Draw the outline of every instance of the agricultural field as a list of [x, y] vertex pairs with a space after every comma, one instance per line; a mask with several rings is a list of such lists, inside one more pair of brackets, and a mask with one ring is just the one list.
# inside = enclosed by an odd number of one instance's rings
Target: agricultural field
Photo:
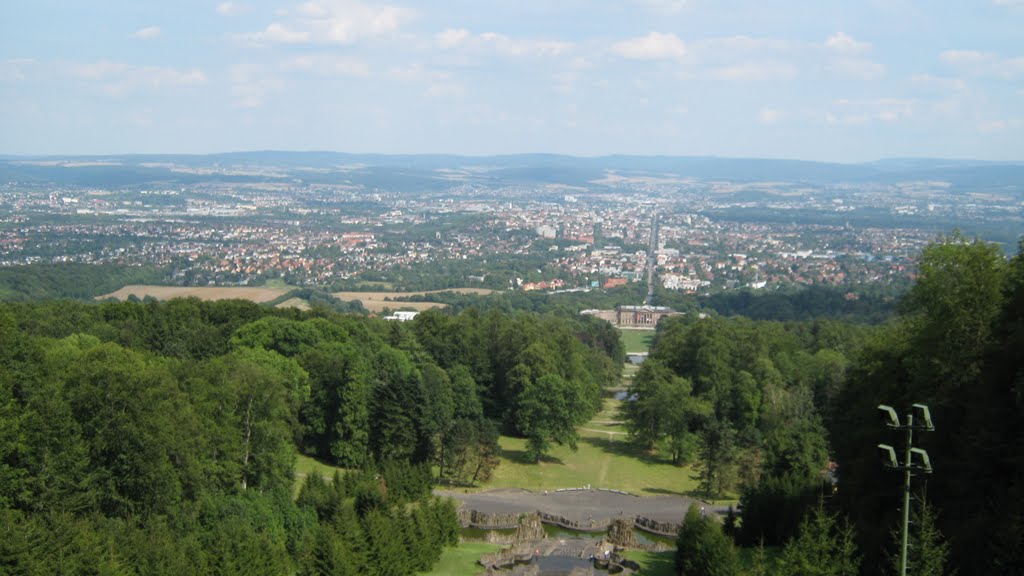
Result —
[[[152, 297], [158, 300], [193, 297], [210, 301], [228, 299], [242, 299], [258, 303], [269, 302], [285, 294], [295, 288], [279, 280], [271, 280], [263, 287], [195, 287], [144, 285], [127, 285], [114, 292], [96, 297], [97, 301], [112, 298], [126, 300], [133, 295], [141, 299]], [[400, 302], [393, 299], [411, 296], [420, 296], [440, 292], [452, 292], [481, 295], [492, 294], [492, 290], [473, 288], [465, 288], [440, 291], [423, 292], [337, 292], [332, 295], [343, 301], [360, 300], [365, 308], [371, 312], [378, 313], [386, 309], [412, 309], [418, 311], [434, 308], [444, 308], [446, 304], [427, 302]], [[301, 309], [308, 309], [308, 303], [300, 299], [291, 299], [278, 305], [280, 307], [297, 307]]]
[[474, 288], [461, 288], [432, 291], [410, 292], [347, 291], [331, 293], [335, 298], [345, 301], [359, 300], [368, 311], [378, 313], [387, 308], [393, 310], [402, 308], [420, 311], [433, 308], [441, 308], [446, 306], [445, 304], [426, 302], [407, 302], [395, 301], [395, 299], [413, 296], [421, 296], [443, 292], [453, 292], [463, 294], [484, 295], [493, 294], [493, 290]]
[[290, 307], [297, 308], [300, 310], [310, 310], [311, 308], [308, 302], [300, 298], [291, 298], [277, 305], [276, 307], [281, 308], [286, 308]]
[[271, 301], [288, 292], [290, 287], [195, 287], [144, 285], [128, 285], [114, 292], [95, 298], [99, 300], [114, 298], [121, 300], [127, 300], [132, 294], [141, 299], [150, 296], [158, 300], [193, 297], [209, 301], [229, 299], [242, 299], [259, 303]]

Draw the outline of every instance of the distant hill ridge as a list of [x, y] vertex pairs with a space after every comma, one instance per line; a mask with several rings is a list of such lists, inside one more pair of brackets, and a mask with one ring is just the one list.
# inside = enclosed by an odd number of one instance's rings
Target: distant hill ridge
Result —
[[[783, 159], [642, 155], [616, 155], [585, 157], [539, 153], [481, 156], [438, 154], [361, 154], [321, 151], [252, 151], [200, 155], [178, 154], [137, 154], [90, 156], [0, 156], [0, 182], [48, 182], [71, 185], [134, 186], [155, 183], [184, 185], [212, 181], [235, 182], [297, 180], [313, 183], [345, 183], [394, 188], [443, 189], [460, 180], [473, 183], [556, 184], [602, 188], [596, 183], [610, 172], [633, 176], [671, 176], [704, 180], [801, 182], [811, 184], [872, 182], [943, 181], [955, 187], [1024, 189], [1024, 162], [1001, 162], [949, 159], [897, 158], [861, 163], [841, 163]], [[232, 173], [234, 168], [268, 168], [268, 174]]]

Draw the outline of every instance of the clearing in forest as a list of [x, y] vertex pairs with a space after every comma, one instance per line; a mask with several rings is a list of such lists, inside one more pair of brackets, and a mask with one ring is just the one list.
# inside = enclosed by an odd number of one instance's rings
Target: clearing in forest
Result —
[[445, 304], [429, 302], [410, 302], [396, 301], [396, 299], [414, 296], [424, 296], [446, 292], [452, 292], [461, 294], [488, 295], [496, 292], [492, 290], [476, 288], [457, 288], [452, 289], [412, 292], [384, 292], [362, 291], [350, 291], [336, 292], [331, 295], [343, 301], [359, 300], [368, 311], [378, 313], [385, 308], [396, 310], [401, 308], [412, 309], [420, 311], [432, 308], [444, 308]]
[[594, 488], [607, 488], [621, 490], [638, 495], [687, 495], [698, 488], [690, 466], [677, 467], [662, 456], [648, 454], [628, 442], [625, 428], [618, 418], [619, 400], [605, 399], [603, 410], [590, 421], [579, 428], [578, 450], [574, 452], [567, 446], [556, 446], [537, 464], [525, 461], [526, 439], [503, 436], [499, 439], [502, 459], [491, 481], [480, 487], [484, 490], [499, 488], [521, 488], [533, 491], [553, 490], [590, 485]]

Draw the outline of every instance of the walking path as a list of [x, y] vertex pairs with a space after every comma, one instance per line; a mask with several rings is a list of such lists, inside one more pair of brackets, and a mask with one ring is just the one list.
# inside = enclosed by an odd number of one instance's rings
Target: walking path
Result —
[[[538, 493], [520, 489], [498, 489], [479, 493], [469, 493], [439, 490], [434, 492], [439, 495], [451, 497], [460, 503], [460, 507], [486, 514], [522, 514], [537, 511], [546, 514], [560, 517], [583, 525], [595, 519], [612, 519], [616, 517], [643, 517], [657, 522], [679, 524], [694, 499], [674, 495], [646, 496], [642, 497], [617, 491], [593, 489], [576, 489]], [[705, 504], [709, 511], [720, 512], [717, 508]], [[608, 526], [595, 526], [595, 528], [605, 528]]]

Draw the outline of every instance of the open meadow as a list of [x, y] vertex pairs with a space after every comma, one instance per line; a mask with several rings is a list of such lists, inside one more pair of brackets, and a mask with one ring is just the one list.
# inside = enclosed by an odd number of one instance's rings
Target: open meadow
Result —
[[616, 417], [620, 401], [606, 398], [604, 409], [585, 425], [579, 428], [580, 437], [577, 450], [573, 451], [567, 446], [555, 446], [538, 465], [525, 461], [526, 439], [503, 436], [499, 439], [501, 450], [501, 462], [495, 471], [493, 479], [479, 489], [506, 488], [522, 488], [534, 491], [552, 490], [590, 485], [594, 488], [611, 488], [639, 495], [689, 494], [697, 488], [692, 468], [674, 466], [666, 458], [643, 453], [628, 442], [626, 431]]
[[422, 296], [446, 292], [453, 292], [463, 294], [484, 295], [493, 294], [493, 290], [474, 288], [458, 288], [442, 290], [413, 292], [385, 292], [363, 291], [347, 291], [331, 293], [335, 297], [344, 301], [359, 300], [368, 311], [378, 313], [387, 308], [394, 310], [401, 308], [411, 309], [419, 311], [434, 308], [444, 308], [446, 304], [427, 302], [406, 302], [396, 301], [396, 299], [414, 296]]
[[[229, 299], [241, 299], [259, 303], [270, 302], [296, 288], [278, 280], [271, 280], [263, 287], [251, 287], [231, 286], [227, 287], [211, 286], [195, 287], [183, 286], [127, 285], [114, 292], [96, 297], [97, 301], [112, 298], [124, 301], [133, 295], [141, 299], [151, 297], [160, 300], [193, 297], [209, 301]], [[448, 290], [411, 292], [375, 292], [371, 291], [351, 292], [335, 292], [333, 296], [344, 301], [359, 300], [368, 311], [378, 314], [386, 308], [396, 310], [400, 308], [420, 311], [435, 308], [444, 308], [447, 304], [430, 302], [401, 302], [394, 299], [413, 296], [422, 296], [443, 292], [453, 292], [465, 294], [486, 295], [495, 292], [487, 289], [471, 288], [461, 288]], [[295, 307], [308, 310], [308, 303], [301, 299], [294, 298], [277, 305], [281, 307]]]
[[141, 299], [149, 296], [159, 300], [193, 297], [210, 301], [229, 299], [243, 299], [258, 303], [267, 302], [275, 299], [288, 292], [290, 288], [265, 286], [261, 287], [197, 287], [175, 286], [139, 285], [128, 285], [114, 292], [96, 297], [97, 301], [112, 298], [120, 300], [126, 300], [133, 295]]

